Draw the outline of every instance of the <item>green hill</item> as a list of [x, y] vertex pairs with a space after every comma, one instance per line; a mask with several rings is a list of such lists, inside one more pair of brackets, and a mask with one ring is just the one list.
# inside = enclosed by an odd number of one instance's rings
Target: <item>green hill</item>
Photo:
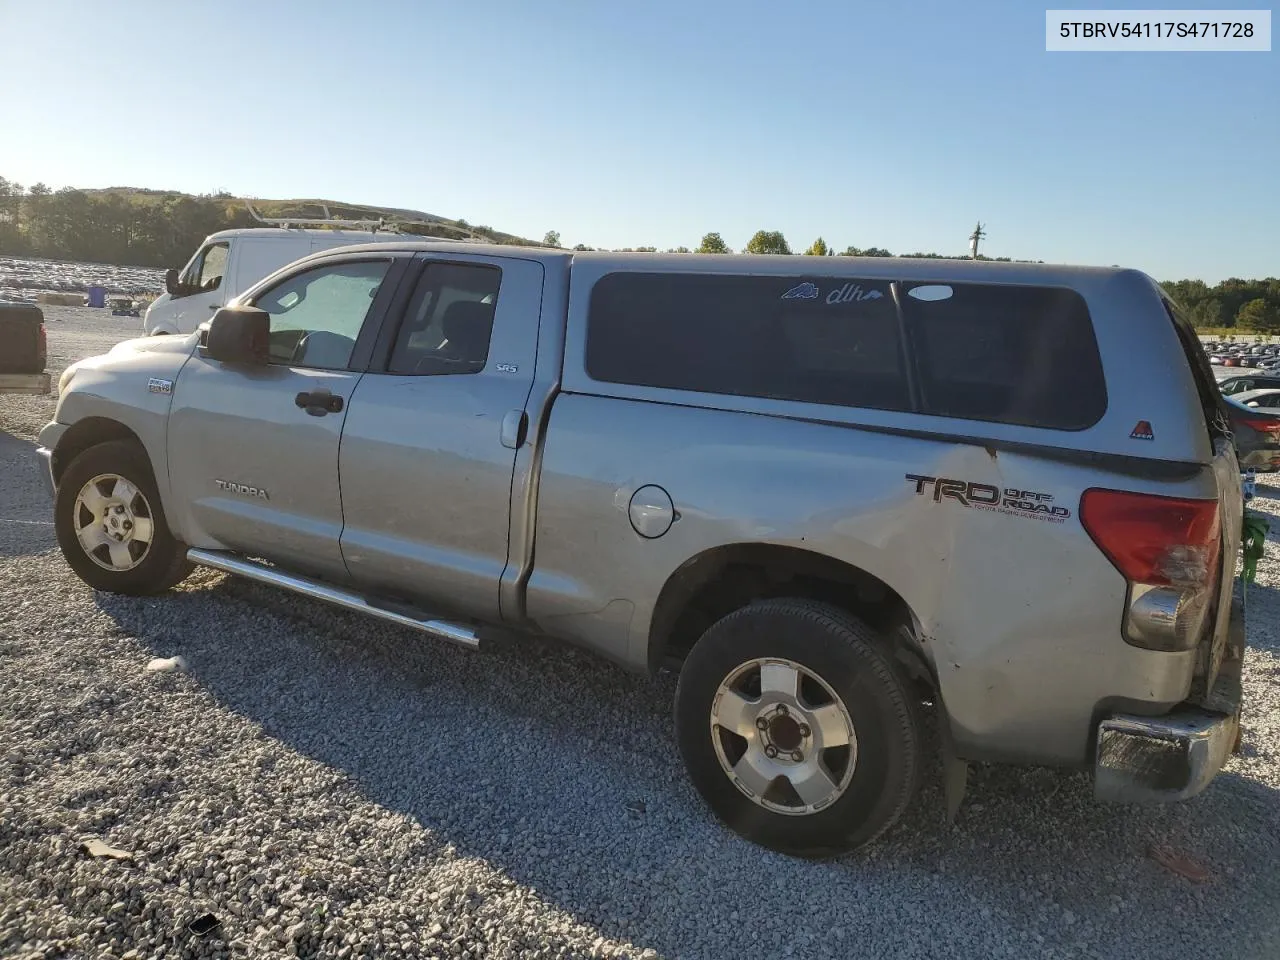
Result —
[[[229, 194], [193, 195], [177, 191], [122, 186], [84, 190], [69, 188], [51, 191], [39, 184], [27, 190], [0, 176], [0, 255], [34, 256], [125, 265], [168, 267], [182, 265], [207, 235], [225, 229], [263, 226], [250, 212], [246, 200]], [[532, 241], [495, 229], [416, 210], [309, 198], [289, 199], [248, 198], [263, 218], [325, 218], [349, 220], [383, 220], [410, 234], [427, 234], [451, 239], [478, 238], [501, 244], [528, 244]]]

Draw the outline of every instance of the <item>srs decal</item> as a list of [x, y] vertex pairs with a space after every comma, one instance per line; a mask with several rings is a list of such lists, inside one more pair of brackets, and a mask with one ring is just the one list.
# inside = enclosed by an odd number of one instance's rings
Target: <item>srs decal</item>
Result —
[[1062, 523], [1072, 515], [1068, 508], [1055, 504], [1053, 495], [1034, 491], [1011, 488], [1001, 489], [991, 484], [947, 478], [938, 478], [920, 475], [906, 474], [905, 479], [915, 485], [915, 493], [919, 496], [930, 495], [934, 502], [941, 502], [945, 499], [954, 501], [965, 507], [993, 511], [1012, 516], [1028, 517], [1054, 523]]
[[819, 298], [819, 291], [817, 285], [811, 282], [803, 282], [788, 290], [782, 295], [780, 299], [785, 300], [814, 300]]

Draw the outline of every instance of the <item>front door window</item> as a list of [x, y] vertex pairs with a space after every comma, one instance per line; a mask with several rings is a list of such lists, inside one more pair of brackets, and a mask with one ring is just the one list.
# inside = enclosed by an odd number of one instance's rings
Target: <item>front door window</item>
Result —
[[390, 260], [349, 261], [330, 264], [294, 275], [257, 297], [253, 305], [270, 314], [269, 361], [275, 364], [334, 370], [347, 369], [356, 341], [391, 264]]

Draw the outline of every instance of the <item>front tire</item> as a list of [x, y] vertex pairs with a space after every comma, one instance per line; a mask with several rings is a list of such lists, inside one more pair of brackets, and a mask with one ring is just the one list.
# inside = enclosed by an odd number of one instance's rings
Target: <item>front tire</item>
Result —
[[900, 818], [919, 785], [921, 747], [919, 709], [906, 684], [868, 626], [840, 608], [808, 600], [782, 599], [755, 603], [731, 613], [712, 626], [695, 645], [681, 671], [676, 694], [676, 734], [687, 771], [704, 800], [727, 825], [746, 838], [779, 852], [810, 857], [830, 856], [869, 844]]
[[165, 591], [187, 577], [194, 567], [186, 560], [186, 547], [172, 536], [165, 517], [149, 460], [141, 445], [132, 441], [111, 441], [88, 448], [72, 460], [61, 477], [55, 500], [55, 532], [64, 557], [74, 572], [93, 589], [128, 595], [151, 595]]

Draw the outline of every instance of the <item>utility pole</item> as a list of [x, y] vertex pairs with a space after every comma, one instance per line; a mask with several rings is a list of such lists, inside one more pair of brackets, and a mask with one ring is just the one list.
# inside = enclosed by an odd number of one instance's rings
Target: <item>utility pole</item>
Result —
[[979, 221], [969, 238], [970, 242], [971, 259], [977, 259], [979, 242], [986, 237], [983, 224]]

